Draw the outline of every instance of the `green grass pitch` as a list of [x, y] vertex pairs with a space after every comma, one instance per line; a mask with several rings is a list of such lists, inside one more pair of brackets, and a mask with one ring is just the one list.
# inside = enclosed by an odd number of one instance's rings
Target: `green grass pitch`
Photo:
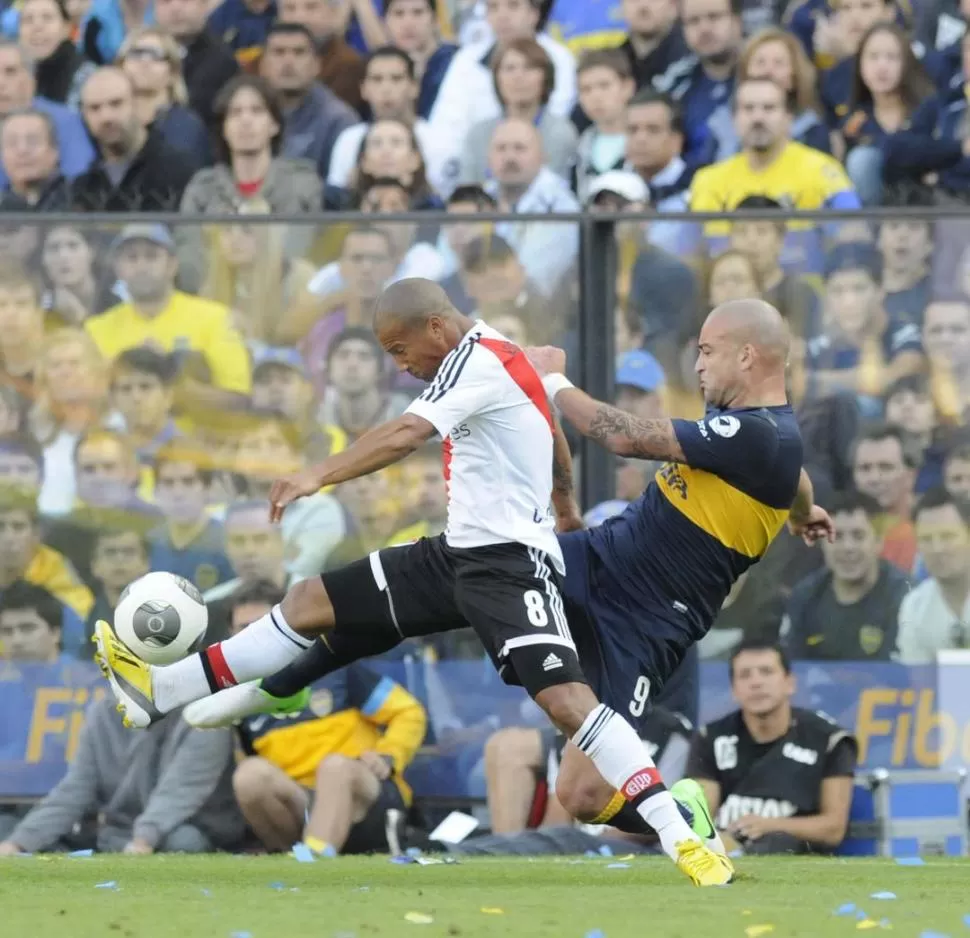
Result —
[[[928, 860], [924, 867], [903, 867], [888, 859], [745, 859], [739, 863], [740, 880], [725, 889], [695, 889], [662, 858], [628, 858], [626, 868], [608, 868], [618, 859], [477, 859], [446, 866], [393, 865], [386, 857], [341, 859], [302, 864], [289, 857], [106, 857], [83, 859], [18, 858], [0, 861], [0, 934], [5, 938], [196, 938], [327, 938], [528, 936], [532, 938], [583, 938], [597, 929], [607, 938], [785, 938], [792, 935], [843, 938], [892, 930], [895, 938], [919, 938], [924, 931], [957, 938], [970, 935], [964, 916], [970, 915], [970, 862], [952, 859]], [[868, 914], [866, 920], [834, 912], [850, 902]], [[411, 912], [432, 918], [431, 923], [412, 923], [405, 918]], [[872, 899], [876, 892], [895, 892], [895, 900]], [[115, 888], [96, 887], [114, 881]]]

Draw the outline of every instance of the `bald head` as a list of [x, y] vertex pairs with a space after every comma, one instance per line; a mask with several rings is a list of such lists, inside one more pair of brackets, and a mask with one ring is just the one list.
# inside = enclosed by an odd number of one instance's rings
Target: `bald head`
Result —
[[127, 74], [117, 67], [107, 66], [94, 71], [84, 84], [81, 93], [81, 112], [87, 126], [103, 154], [116, 158], [131, 157], [142, 149], [146, 133], [135, 115], [133, 86]]
[[726, 302], [715, 308], [706, 319], [705, 326], [711, 325], [734, 338], [739, 346], [747, 344], [753, 346], [766, 363], [776, 361], [782, 368], [786, 364], [789, 350], [789, 330], [782, 316], [776, 308], [761, 299], [743, 299]]
[[374, 317], [374, 331], [379, 332], [392, 322], [400, 324], [408, 328], [425, 323], [431, 316], [450, 317], [457, 313], [444, 290], [436, 282], [422, 278], [408, 278], [393, 283], [384, 290], [376, 302]]

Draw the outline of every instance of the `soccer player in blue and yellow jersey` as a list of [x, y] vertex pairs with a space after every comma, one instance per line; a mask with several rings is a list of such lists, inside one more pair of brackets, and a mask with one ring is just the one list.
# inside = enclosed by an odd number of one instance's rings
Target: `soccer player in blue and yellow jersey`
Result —
[[[402, 775], [424, 738], [428, 718], [420, 702], [395, 682], [357, 663], [319, 680], [291, 702], [290, 712], [283, 716], [260, 715], [243, 718], [236, 729], [247, 757], [236, 768], [232, 784], [244, 815], [263, 844], [270, 850], [286, 850], [301, 839], [313, 850], [323, 855], [387, 851], [386, 816], [389, 809], [406, 813], [412, 794]], [[235, 633], [267, 612], [283, 598], [283, 591], [269, 582], [258, 582], [237, 593], [233, 601], [232, 628]]]

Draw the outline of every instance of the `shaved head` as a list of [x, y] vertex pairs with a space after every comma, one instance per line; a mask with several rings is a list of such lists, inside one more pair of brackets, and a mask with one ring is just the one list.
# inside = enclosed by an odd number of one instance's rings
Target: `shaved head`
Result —
[[781, 404], [786, 403], [785, 376], [789, 347], [789, 331], [784, 319], [773, 306], [759, 299], [742, 299], [727, 302], [715, 308], [705, 320], [698, 339], [698, 359], [695, 367], [706, 402], [717, 407], [739, 407]]
[[456, 314], [455, 310], [447, 295], [440, 285], [433, 281], [422, 278], [408, 278], [393, 283], [384, 290], [376, 302], [374, 317], [374, 328], [377, 333], [393, 322], [409, 327], [425, 323], [432, 316], [447, 317]]

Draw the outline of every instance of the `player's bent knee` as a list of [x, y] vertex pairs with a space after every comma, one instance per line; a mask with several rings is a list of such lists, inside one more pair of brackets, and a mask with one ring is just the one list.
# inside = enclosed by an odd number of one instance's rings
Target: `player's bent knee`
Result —
[[332, 604], [321, 577], [311, 577], [294, 584], [288, 591], [281, 604], [283, 615], [290, 628], [299, 633], [307, 635], [317, 635], [334, 626], [334, 613]]
[[236, 766], [232, 778], [232, 785], [235, 796], [240, 803], [252, 803], [261, 799], [271, 790], [277, 771], [273, 765], [266, 760], [260, 757], [253, 756], [245, 759]]
[[485, 746], [485, 754], [486, 766], [496, 769], [505, 768], [518, 768], [522, 767], [537, 768], [541, 766], [542, 758], [542, 745], [540, 732], [536, 729], [516, 727], [511, 727], [496, 731], [488, 739]]

